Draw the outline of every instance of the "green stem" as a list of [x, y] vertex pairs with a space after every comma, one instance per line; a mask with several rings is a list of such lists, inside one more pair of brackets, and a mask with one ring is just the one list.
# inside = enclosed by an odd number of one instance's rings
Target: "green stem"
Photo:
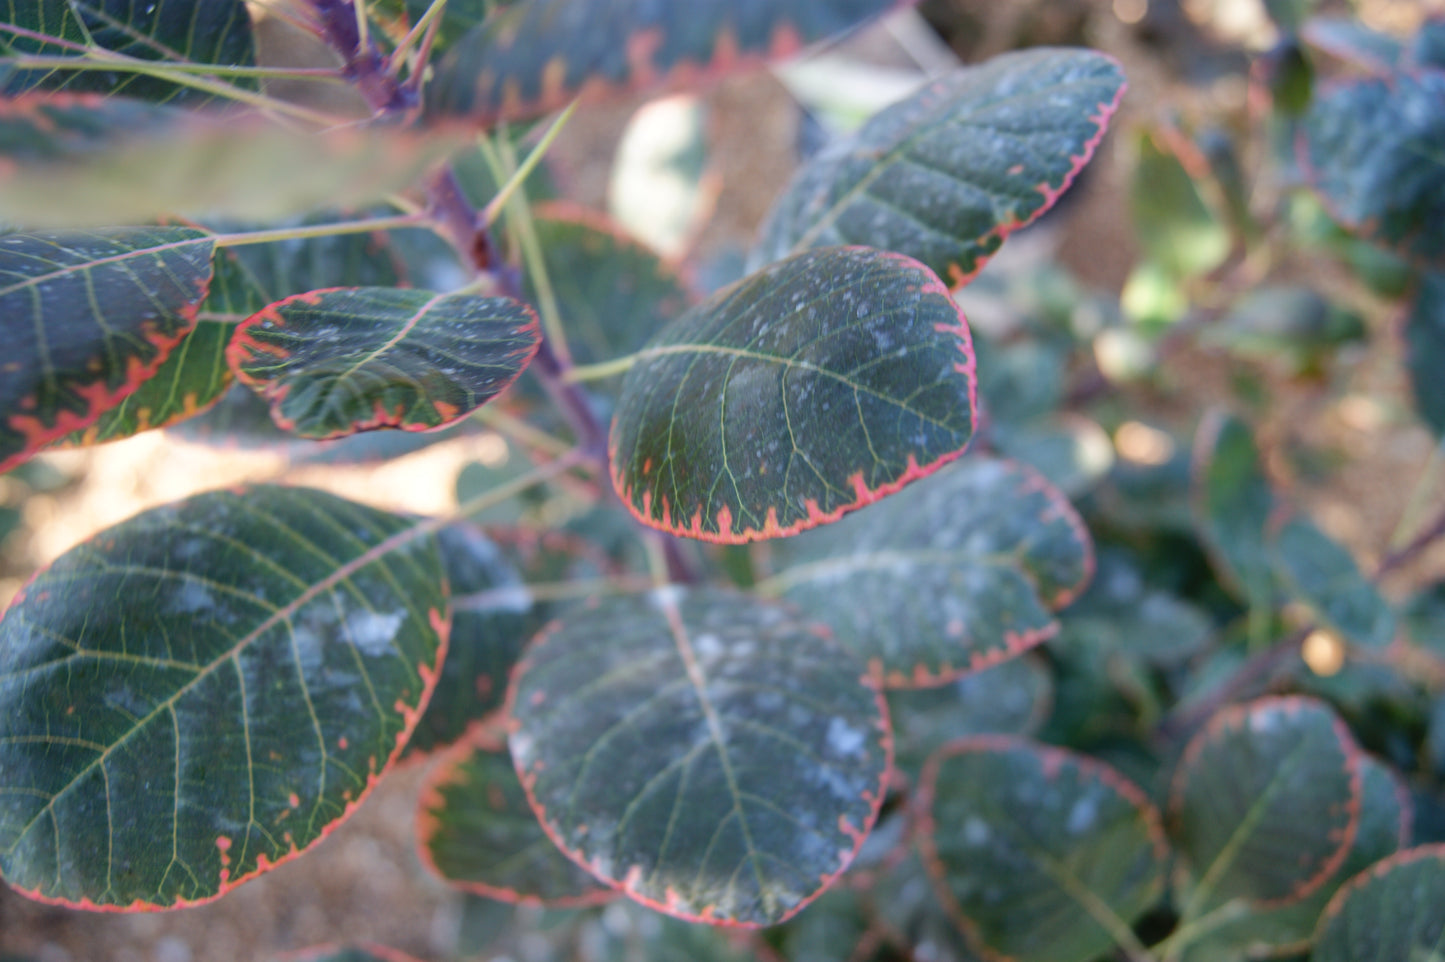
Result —
[[87, 56], [73, 57], [38, 55], [16, 55], [3, 58], [3, 62], [21, 69], [57, 69], [83, 71], [129, 72], [137, 70], [137, 64], [159, 66], [176, 73], [198, 73], [211, 75], [284, 79], [329, 79], [339, 83], [347, 82], [335, 68], [285, 68], [230, 66], [189, 63], [140, 61], [135, 58], [116, 60], [105, 59], [96, 52], [87, 51]]
[[506, 501], [531, 488], [588, 462], [588, 456], [579, 449], [572, 449], [555, 460], [542, 465], [527, 473], [460, 503], [455, 510], [421, 523], [418, 527], [427, 528], [429, 534], [456, 521], [467, 519]]
[[572, 445], [563, 440], [534, 427], [529, 423], [513, 416], [491, 405], [485, 405], [472, 414], [475, 419], [490, 428], [521, 443], [555, 455], [571, 450]]
[[369, 23], [365, 0], [353, 0], [353, 6], [356, 20], [358, 39], [357, 50], [365, 50], [369, 43]]
[[1237, 899], [1225, 903], [1218, 908], [1189, 923], [1181, 925], [1166, 938], [1152, 946], [1150, 950], [1154, 955], [1168, 962], [1178, 958], [1181, 952], [1200, 937], [1248, 913], [1249, 909], [1248, 904]]
[[406, 214], [334, 223], [215, 235], [215, 246], [222, 248], [290, 240], [333, 236], [412, 227], [425, 227], [431, 222], [429, 216], [424, 214]]
[[575, 366], [565, 372], [562, 379], [566, 383], [577, 383], [604, 379], [625, 373], [633, 367], [639, 358], [639, 354], [630, 354], [605, 362], [595, 364]]
[[522, 164], [518, 166], [511, 176], [490, 202], [486, 205], [481, 214], [482, 222], [488, 226], [493, 224], [503, 208], [544, 157], [554, 141], [574, 113], [578, 101], [574, 100], [559, 115]]
[[425, 34], [433, 21], [444, 13], [448, 0], [433, 0], [431, 5], [392, 52], [389, 63], [389, 69], [394, 73], [398, 71], [402, 63], [415, 45]]

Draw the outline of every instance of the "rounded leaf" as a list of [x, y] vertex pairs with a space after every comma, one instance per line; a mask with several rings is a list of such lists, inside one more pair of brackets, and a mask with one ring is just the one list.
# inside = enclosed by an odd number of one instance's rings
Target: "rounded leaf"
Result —
[[1067, 605], [1085, 586], [1093, 570], [1093, 546], [1084, 524], [1065, 497], [1031, 468], [991, 458], [969, 457], [865, 512], [780, 545], [789, 564], [776, 581], [784, 598], [831, 627], [838, 638], [865, 659], [870, 677], [891, 688], [936, 686], [1017, 655], [1053, 635], [1059, 627], [1052, 612]]
[[800, 910], [850, 864], [879, 813], [892, 748], [882, 697], [862, 680], [863, 666], [852, 654], [783, 608], [722, 591], [666, 588], [644, 597], [607, 599], [556, 621], [525, 653], [509, 689], [510, 748], [523, 784], [548, 833], [579, 863], [639, 901], [681, 918], [747, 926], [775, 924]]
[[266, 486], [201, 495], [143, 513], [63, 555], [19, 594], [0, 622], [0, 870], [10, 884], [36, 899], [92, 909], [142, 910], [197, 905], [310, 847], [353, 810], [404, 744], [434, 684], [449, 625], [442, 566], [433, 539], [416, 535], [410, 521], [317, 491]]
[[872, 118], [854, 135], [823, 152], [798, 172], [770, 212], [750, 261], [755, 266], [815, 247], [866, 243], [914, 257], [957, 287], [974, 277], [1008, 235], [1035, 220], [1055, 204], [1094, 153], [1126, 88], [1122, 70], [1113, 58], [1090, 51], [1040, 48], [996, 57], [983, 64], [959, 69]]
[[1248, 424], [1233, 416], [1212, 410], [1203, 418], [1196, 435], [1193, 456], [1193, 498], [1200, 534], [1220, 577], [1241, 596], [1271, 600], [1273, 591], [1273, 560], [1267, 544], [1267, 530], [1276, 499]]
[[1421, 962], [1438, 957], [1445, 940], [1445, 916], [1440, 907], [1445, 904], [1445, 844], [1412, 848], [1375, 864], [1372, 868], [1356, 876], [1336, 894], [1320, 919], [1311, 962], [1355, 962], [1368, 958], [1380, 962]]
[[645, 525], [718, 543], [739, 543], [788, 535], [829, 522], [901, 488], [960, 455], [972, 435], [976, 418], [976, 382], [972, 343], [966, 322], [943, 284], [928, 269], [909, 258], [866, 248], [831, 248], [807, 252], [773, 265], [718, 293], [671, 324], [640, 351], [625, 380], [610, 432], [613, 484], [629, 508]]
[[546, 834], [529, 804], [508, 753], [498, 750], [487, 733], [475, 728], [464, 739], [445, 752], [423, 786], [417, 826], [421, 859], [428, 868], [457, 888], [500, 901], [558, 907], [594, 905], [614, 899], [616, 893], [567, 857]]
[[1362, 756], [1344, 723], [1322, 702], [1302, 697], [1271, 697], [1221, 710], [1187, 746], [1173, 781], [1170, 799], [1171, 835], [1182, 858], [1179, 875], [1186, 912], [1195, 916], [1236, 898], [1264, 909], [1288, 904], [1309, 896], [1335, 873], [1349, 853], [1358, 830], [1362, 801]]
[[1394, 612], [1371, 580], [1365, 577], [1349, 551], [1306, 519], [1292, 518], [1282, 526], [1275, 536], [1273, 545], [1276, 567], [1298, 597], [1323, 621], [1353, 643], [1379, 648], [1388, 645], [1395, 637], [1397, 624]]
[[12, 233], [0, 237], [0, 314], [8, 340], [0, 364], [0, 471], [8, 470], [54, 440], [89, 425], [151, 377], [196, 323], [196, 314], [211, 279], [213, 242], [204, 230], [142, 227], [70, 232]]
[[1085, 962], [1107, 953], [1118, 941], [1107, 919], [1131, 923], [1155, 904], [1162, 893], [1168, 849], [1159, 814], [1142, 791], [1111, 767], [1075, 753], [1000, 735], [958, 741], [935, 755], [924, 772], [920, 792], [927, 806], [918, 841], [940, 900], [977, 949], [988, 958], [1035, 962]]
[[457, 421], [508, 387], [532, 359], [540, 342], [536, 316], [528, 306], [512, 299], [436, 293], [411, 289], [371, 287], [324, 290], [296, 295], [269, 306], [240, 324], [227, 355], [240, 380], [270, 400], [273, 418], [280, 427], [306, 438], [329, 439], [384, 426], [422, 432]]

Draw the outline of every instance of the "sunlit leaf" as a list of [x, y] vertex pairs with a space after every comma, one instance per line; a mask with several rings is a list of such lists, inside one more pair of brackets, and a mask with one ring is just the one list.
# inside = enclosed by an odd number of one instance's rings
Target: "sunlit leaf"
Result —
[[1092, 543], [1080, 518], [1062, 495], [1033, 470], [1009, 462], [976, 456], [963, 460], [866, 511], [778, 546], [788, 565], [778, 580], [780, 594], [811, 617], [831, 626], [836, 637], [866, 661], [870, 677], [890, 688], [925, 687], [942, 683], [1015, 656], [1053, 635], [1059, 628], [1052, 612], [1067, 605], [1084, 587], [1093, 570]]
[[1299, 159], [1307, 178], [1336, 219], [1357, 234], [1390, 247], [1420, 264], [1445, 265], [1445, 109], [1445, 70], [1424, 70], [1342, 83], [1317, 97], [1306, 117], [1299, 145]]
[[475, 730], [441, 757], [423, 786], [418, 821], [421, 857], [430, 869], [452, 885], [483, 896], [507, 902], [565, 907], [599, 904], [615, 897], [615, 892], [568, 858], [547, 836], [530, 805], [508, 754], [490, 743], [486, 732]]
[[609, 437], [613, 483], [630, 510], [647, 525], [705, 540], [734, 544], [787, 535], [828, 522], [899, 489], [960, 455], [973, 433], [976, 406], [974, 360], [968, 327], [942, 283], [925, 267], [907, 258], [866, 248], [827, 248], [781, 261], [716, 294], [665, 328], [642, 349], [625, 380]]
[[528, 649], [514, 676], [508, 702], [514, 725], [509, 744], [528, 795], [549, 833], [572, 857], [634, 898], [681, 918], [752, 926], [778, 923], [801, 909], [849, 865], [877, 816], [891, 751], [882, 698], [862, 681], [863, 667], [858, 658], [783, 608], [717, 590], [668, 588], [644, 597], [612, 598], [562, 617]]
[[80, 907], [134, 910], [175, 907], [208, 901], [311, 846], [354, 809], [404, 744], [435, 681], [449, 623], [441, 562], [433, 539], [411, 534], [409, 521], [313, 490], [261, 487], [204, 494], [142, 514], [69, 551], [25, 588], [0, 622], [0, 870], [11, 885], [38, 899]]
[[1338, 871], [1354, 843], [1360, 821], [1362, 790], [1361, 755], [1344, 723], [1322, 702], [1300, 697], [1264, 699], [1222, 710], [1190, 743], [1175, 774], [1170, 797], [1171, 835], [1182, 857], [1181, 903], [1192, 917], [1236, 899], [1265, 909], [1286, 905], [1309, 896]]
[[1109, 951], [1118, 939], [1100, 918], [1110, 913], [1127, 925], [1153, 906], [1162, 894], [1168, 850], [1159, 814], [1141, 790], [1107, 765], [1074, 753], [1013, 738], [994, 736], [962, 740], [944, 749], [929, 762], [920, 791], [930, 808], [920, 831], [920, 845], [939, 898], [976, 948], [990, 957], [1032, 962], [1086, 962]]
[[1293, 591], [1324, 623], [1336, 630], [1352, 643], [1379, 648], [1389, 644], [1395, 637], [1396, 620], [1391, 607], [1372, 582], [1363, 575], [1350, 552], [1306, 519], [1295, 517], [1285, 523], [1274, 537], [1273, 544], [1277, 568]]
[[188, 228], [117, 228], [86, 232], [14, 233], [0, 236], [0, 328], [7, 342], [0, 365], [0, 471], [14, 466], [54, 440], [96, 422], [103, 412], [136, 391], [157, 369], [193, 326], [212, 274], [212, 240], [205, 232]]
[[305, 438], [328, 439], [383, 426], [415, 431], [431, 430], [458, 420], [508, 387], [529, 363], [539, 344], [536, 314], [527, 305], [511, 299], [370, 286], [307, 292], [271, 305], [239, 325], [227, 355], [240, 380], [270, 400], [273, 420], [280, 426]]
[[772, 210], [750, 260], [754, 267], [815, 247], [864, 243], [912, 256], [957, 287], [973, 277], [1009, 234], [1036, 219], [1052, 206], [1091, 157], [1123, 95], [1125, 84], [1120, 65], [1105, 55], [1084, 50], [1040, 49], [1000, 56], [981, 65], [961, 69], [875, 116], [856, 135], [828, 149], [799, 171]]
[[465, 115], [482, 124], [537, 115], [566, 104], [573, 96], [595, 97], [604, 93], [682, 85], [791, 54], [807, 44], [839, 34], [910, 0], [746, 0], [691, 0], [686, 4], [659, 4], [646, 0], [531, 0], [498, 13], [460, 38], [441, 62], [428, 89], [429, 115]]
[[1316, 935], [1312, 962], [1354, 962], [1369, 958], [1405, 962], [1436, 957], [1445, 938], [1445, 917], [1439, 910], [1445, 902], [1445, 845], [1430, 845], [1409, 849], [1382, 861], [1352, 879], [1331, 902], [1323, 914]]

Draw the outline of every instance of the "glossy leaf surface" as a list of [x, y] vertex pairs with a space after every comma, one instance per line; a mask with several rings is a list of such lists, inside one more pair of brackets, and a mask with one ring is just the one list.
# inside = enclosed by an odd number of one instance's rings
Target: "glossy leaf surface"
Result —
[[1201, 423], [1195, 441], [1193, 470], [1195, 511], [1201, 534], [1222, 577], [1238, 594], [1268, 602], [1273, 591], [1272, 558], [1267, 543], [1267, 527], [1275, 506], [1274, 495], [1249, 427], [1235, 416], [1211, 412]]
[[575, 95], [591, 98], [609, 92], [681, 85], [792, 53], [807, 44], [839, 34], [909, 0], [694, 0], [684, 5], [655, 3], [645, 0], [534, 0], [502, 11], [460, 38], [439, 66], [436, 79], [429, 88], [428, 112], [433, 115], [465, 115], [482, 124], [537, 115], [565, 105]]
[[103, 412], [137, 390], [192, 328], [211, 279], [212, 241], [205, 232], [188, 228], [116, 228], [89, 232], [12, 233], [0, 237], [0, 321], [7, 341], [0, 376], [0, 470], [9, 469], [57, 438], [93, 423]]
[[1031, 735], [1047, 716], [1052, 704], [1053, 682], [1047, 669], [1036, 658], [1015, 658], [940, 687], [922, 690], [889, 692], [888, 700], [894, 734], [897, 766], [911, 775], [917, 774], [927, 757], [950, 741], [966, 737], [992, 734]]
[[960, 69], [874, 117], [854, 136], [824, 151], [797, 173], [769, 215], [750, 261], [756, 266], [811, 248], [863, 242], [912, 256], [958, 287], [973, 277], [1009, 234], [1033, 221], [1053, 205], [1094, 153], [1126, 87], [1120, 66], [1108, 56], [1084, 50], [1040, 49], [997, 57], [981, 65]]
[[779, 546], [790, 565], [779, 578], [783, 598], [830, 627], [838, 639], [861, 655], [872, 678], [891, 688], [934, 686], [1017, 655], [1054, 634], [1059, 627], [1052, 612], [1067, 605], [1083, 589], [1093, 569], [1093, 546], [1083, 522], [1061, 494], [1030, 468], [976, 455], [953, 465], [869, 510]]
[[1409, 373], [1416, 410], [1427, 426], [1438, 436], [1445, 436], [1445, 379], [1439, 375], [1445, 368], [1445, 273], [1429, 272], [1423, 275], [1404, 328], [1406, 354], [1405, 361]]
[[1186, 912], [1201, 913], [1236, 898], [1265, 909], [1299, 901], [1319, 888], [1339, 869], [1354, 842], [1359, 824], [1363, 790], [1360, 754], [1345, 724], [1323, 703], [1303, 697], [1271, 698], [1223, 709], [1190, 743], [1175, 774], [1170, 797], [1171, 835], [1182, 857], [1180, 878]]
[[514, 675], [508, 705], [515, 725], [509, 744], [524, 786], [547, 831], [574, 859], [639, 901], [684, 918], [750, 926], [774, 924], [797, 912], [848, 866], [878, 814], [891, 751], [882, 698], [861, 681], [863, 665], [845, 649], [780, 607], [721, 591], [668, 588], [643, 597], [612, 598], [563, 617], [531, 645]]
[[1332, 900], [1320, 921], [1311, 962], [1357, 962], [1362, 959], [1401, 960], [1426, 960], [1438, 955], [1445, 938], [1445, 917], [1439, 910], [1445, 902], [1445, 845], [1429, 845], [1406, 850], [1358, 875]]
[[431, 430], [458, 420], [508, 387], [528, 364], [539, 344], [536, 316], [529, 307], [515, 300], [405, 289], [372, 287], [307, 292], [273, 304], [240, 324], [227, 355], [240, 380], [270, 400], [273, 420], [283, 428], [306, 438], [327, 439], [385, 426], [415, 431]]
[[1412, 810], [1408, 787], [1388, 765], [1367, 756], [1362, 760], [1363, 796], [1360, 826], [1348, 856], [1329, 881], [1305, 899], [1284, 907], [1254, 911], [1237, 920], [1217, 925], [1184, 956], [1186, 962], [1223, 962], [1243, 956], [1256, 957], [1305, 951], [1324, 909], [1342, 883], [1408, 844], [1411, 832]]
[[[255, 37], [245, 0], [170, 0], [166, 2], [138, 3], [133, 0], [15, 0], [7, 5], [5, 23], [76, 44], [87, 44], [132, 58], [151, 61], [171, 60], [202, 64], [251, 67], [255, 62]], [[35, 69], [13, 69], [0, 62], [0, 92], [7, 96], [32, 88], [94, 92], [192, 105], [216, 99], [213, 94], [130, 71]], [[0, 31], [0, 54], [75, 55], [65, 47]], [[255, 78], [230, 78], [227, 82], [245, 89], [256, 89]]]
[[409, 521], [309, 489], [259, 488], [204, 494], [141, 514], [70, 551], [28, 585], [0, 621], [0, 867], [9, 883], [43, 901], [115, 910], [177, 907], [207, 901], [312, 845], [356, 806], [404, 743], [434, 683], [449, 627], [441, 562], [432, 538], [408, 536]]
[[1086, 962], [1109, 951], [1117, 940], [1100, 920], [1102, 906], [1128, 924], [1152, 907], [1162, 893], [1168, 849], [1159, 814], [1142, 791], [1112, 768], [1084, 756], [1022, 740], [995, 736], [964, 740], [942, 750], [926, 768], [920, 793], [929, 806], [919, 841], [939, 898], [975, 947], [988, 956], [1030, 962]]
[[509, 755], [490, 744], [488, 734], [476, 729], [442, 756], [423, 787], [418, 818], [418, 832], [423, 862], [435, 873], [457, 888], [500, 901], [561, 907], [591, 905], [612, 900], [616, 893], [566, 856], [546, 834], [530, 806]]
[[1445, 71], [1424, 70], [1344, 83], [1316, 98], [1305, 120], [1299, 147], [1300, 162], [1311, 184], [1340, 222], [1360, 235], [1393, 248], [1417, 263], [1445, 266], [1445, 126]]
[[969, 329], [945, 287], [930, 271], [908, 258], [865, 248], [832, 248], [808, 252], [775, 264], [720, 292], [670, 324], [643, 348], [625, 380], [609, 437], [613, 483], [632, 512], [647, 525], [705, 540], [731, 544], [787, 535], [831, 521], [891, 493], [960, 455], [973, 433], [976, 405], [974, 361]]
[[1394, 639], [1397, 625], [1393, 610], [1372, 582], [1364, 576], [1349, 551], [1303, 518], [1292, 518], [1281, 527], [1273, 541], [1277, 566], [1297, 596], [1323, 621], [1353, 643], [1378, 648], [1386, 646]]

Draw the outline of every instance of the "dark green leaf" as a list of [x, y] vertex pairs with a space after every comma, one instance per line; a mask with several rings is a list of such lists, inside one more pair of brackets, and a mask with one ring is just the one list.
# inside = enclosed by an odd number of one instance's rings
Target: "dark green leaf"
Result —
[[1416, 645], [1445, 655], [1445, 580], [1425, 587], [1409, 599], [1402, 613], [1408, 638]]
[[1335, 897], [1322, 915], [1316, 935], [1312, 962], [1358, 962], [1363, 959], [1376, 959], [1385, 962], [1421, 962], [1438, 957], [1445, 940], [1445, 914], [1439, 910], [1445, 902], [1445, 844], [1408, 849], [1355, 876]]
[[1414, 69], [1426, 69], [1445, 70], [1445, 17], [1437, 14], [1425, 20], [1411, 41], [1406, 57], [1407, 66]]
[[694, 0], [684, 5], [635, 0], [534, 0], [498, 13], [464, 35], [446, 55], [428, 89], [428, 115], [465, 115], [482, 124], [537, 115], [565, 105], [572, 97], [696, 82], [703, 77], [790, 54], [807, 44], [837, 35], [909, 0]]
[[1322, 532], [1310, 521], [1296, 517], [1285, 523], [1274, 538], [1276, 569], [1295, 594], [1325, 623], [1353, 643], [1379, 648], [1393, 641], [1396, 630], [1395, 614], [1373, 583], [1363, 575], [1348, 550]]
[[[168, 0], [141, 4], [135, 0], [11, 0], [4, 23], [73, 43], [87, 45], [145, 61], [170, 61], [245, 67], [255, 65], [255, 43], [251, 21], [245, 0]], [[123, 94], [140, 99], [193, 105], [215, 99], [216, 95], [131, 71], [36, 69], [6, 71], [0, 62], [0, 93], [7, 97], [30, 88]], [[8, 33], [0, 24], [0, 54], [75, 55], [62, 46]], [[226, 78], [230, 84], [245, 89], [256, 89], [255, 78]]]
[[418, 821], [421, 857], [430, 869], [452, 885], [485, 897], [513, 903], [550, 905], [559, 907], [593, 905], [613, 899], [616, 894], [571, 860], [549, 839], [531, 808], [508, 753], [496, 750], [488, 732], [477, 729], [445, 753], [429, 774], [422, 791]]
[[14, 466], [57, 438], [92, 424], [103, 412], [136, 391], [152, 375], [192, 327], [211, 278], [213, 242], [205, 232], [188, 228], [118, 228], [87, 232], [14, 233], [0, 236], [0, 327], [6, 342], [0, 373], [0, 472]]
[[1359, 235], [1397, 250], [1416, 263], [1445, 266], [1445, 71], [1427, 70], [1345, 82], [1317, 97], [1306, 117], [1299, 145], [1299, 159], [1307, 178], [1337, 220]]
[[956, 742], [930, 760], [920, 792], [930, 802], [925, 822], [920, 828], [920, 845], [941, 902], [983, 955], [1027, 962], [1087, 962], [1112, 948], [1118, 939], [1099, 919], [1105, 910], [1129, 924], [1154, 905], [1162, 893], [1168, 849], [1158, 812], [1140, 789], [1107, 765], [1078, 754], [1009, 737], [987, 736]]
[[1009, 234], [1033, 221], [1053, 205], [1092, 156], [1126, 87], [1120, 66], [1108, 56], [1084, 50], [1041, 49], [1005, 55], [978, 66], [961, 69], [873, 118], [853, 137], [829, 149], [798, 172], [770, 214], [750, 261], [755, 267], [810, 248], [862, 242], [910, 255], [958, 287], [972, 279]]
[[1445, 369], [1445, 273], [1428, 272], [1423, 275], [1404, 327], [1405, 363], [1410, 375], [1416, 409], [1424, 423], [1438, 436], [1445, 437], [1445, 378], [1440, 375]]
[[1092, 544], [1084, 524], [1065, 498], [1033, 470], [1008, 462], [976, 456], [966, 459], [869, 510], [786, 543], [778, 548], [790, 564], [777, 581], [782, 597], [832, 628], [837, 638], [863, 658], [871, 678], [889, 688], [935, 686], [1012, 657], [1052, 636], [1059, 628], [1052, 611], [1065, 607], [1083, 589], [1093, 570]]
[[893, 492], [960, 455], [973, 433], [976, 406], [974, 360], [968, 327], [943, 284], [927, 268], [903, 256], [862, 248], [827, 248], [781, 261], [718, 293], [671, 324], [648, 343], [627, 375], [612, 426], [610, 445], [613, 483], [632, 512], [647, 525], [705, 540], [733, 544], [790, 534], [831, 521]]
[[1131, 198], [1134, 225], [1139, 244], [1149, 260], [1171, 278], [1179, 279], [1200, 276], [1219, 266], [1230, 252], [1231, 238], [1227, 226], [1205, 200], [1198, 182], [1209, 176], [1208, 161], [1199, 148], [1180, 131], [1170, 126], [1140, 132], [1137, 142], [1138, 156], [1132, 183]]
[[750, 926], [774, 924], [794, 914], [846, 869], [877, 817], [890, 759], [890, 742], [882, 698], [862, 682], [863, 666], [853, 655], [782, 608], [715, 590], [667, 588], [645, 597], [609, 599], [560, 619], [528, 649], [513, 678], [508, 704], [515, 725], [509, 744], [531, 801], [549, 832], [572, 857], [637, 900], [679, 917]]
[[1385, 74], [1394, 72], [1404, 56], [1403, 44], [1395, 38], [1367, 27], [1357, 19], [1350, 17], [1315, 17], [1305, 25], [1302, 36], [1309, 45], [1348, 64], [1363, 68], [1374, 73]]
[[1362, 340], [1365, 332], [1358, 316], [1335, 307], [1317, 291], [1305, 286], [1280, 285], [1260, 287], [1246, 294], [1222, 320], [1203, 330], [1202, 343], [1223, 347], [1242, 359], [1261, 362], [1282, 368], [1287, 375], [1299, 375], [1319, 366], [1343, 343]]
[[1359, 827], [1362, 797], [1361, 755], [1344, 723], [1323, 703], [1303, 697], [1268, 698], [1222, 710], [1190, 743], [1175, 775], [1171, 793], [1172, 836], [1183, 858], [1179, 876], [1184, 914], [1191, 919], [1234, 899], [1262, 908], [1272, 908], [1298, 901], [1310, 895], [1336, 873], [1351, 849]]
[[212, 492], [138, 515], [65, 554], [21, 593], [0, 622], [0, 868], [10, 884], [43, 901], [113, 910], [166, 908], [205, 902], [311, 846], [358, 804], [403, 746], [435, 682], [449, 622], [441, 562], [433, 538], [413, 535], [407, 520], [307, 489], [260, 487], [238, 492]]
[[373, 944], [363, 944], [349, 947], [333, 946], [319, 946], [284, 955], [277, 962], [420, 962], [416, 959], [390, 947]]
[[1119, 654], [1159, 668], [1174, 668], [1201, 652], [1213, 638], [1215, 627], [1206, 613], [1173, 593], [1153, 587], [1145, 578], [1145, 560], [1117, 547], [1099, 552], [1096, 574], [1089, 588], [1070, 612], [1060, 634], [1060, 642], [1074, 640], [1104, 654]]
[[1348, 879], [1409, 843], [1412, 806], [1407, 786], [1389, 766], [1367, 756], [1362, 759], [1363, 799], [1360, 826], [1346, 860], [1325, 885], [1303, 900], [1284, 907], [1254, 911], [1237, 920], [1214, 927], [1184, 955], [1185, 962], [1232, 962], [1243, 956], [1255, 958], [1306, 951], [1322, 911], [1341, 885]]
[[515, 300], [371, 286], [300, 293], [270, 306], [239, 325], [227, 355], [240, 380], [270, 400], [273, 418], [280, 427], [304, 437], [326, 439], [386, 426], [421, 432], [457, 421], [508, 387], [530, 361], [540, 342], [536, 318], [531, 308]]
[[1249, 427], [1238, 418], [1215, 411], [1207, 415], [1200, 425], [1195, 440], [1193, 471], [1196, 514], [1201, 534], [1222, 579], [1244, 598], [1269, 601], [1273, 593], [1272, 557], [1267, 542], [1267, 527], [1275, 506], [1273, 490], [1265, 473]]

